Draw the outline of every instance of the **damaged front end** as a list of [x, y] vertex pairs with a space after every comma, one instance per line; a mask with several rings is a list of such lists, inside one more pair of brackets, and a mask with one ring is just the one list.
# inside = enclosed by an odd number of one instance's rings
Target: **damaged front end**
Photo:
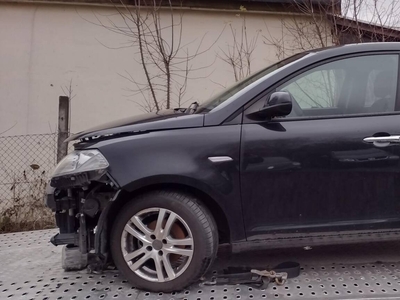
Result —
[[119, 188], [107, 172], [109, 165], [105, 157], [96, 149], [88, 150], [77, 150], [69, 154], [58, 164], [50, 178], [47, 188], [45, 201], [47, 206], [55, 212], [56, 223], [59, 228], [59, 233], [52, 237], [51, 242], [55, 245], [66, 245], [69, 247], [79, 247], [79, 251], [83, 254], [94, 252], [99, 263], [104, 264], [107, 258], [107, 214], [111, 204], [117, 197], [119, 193]]

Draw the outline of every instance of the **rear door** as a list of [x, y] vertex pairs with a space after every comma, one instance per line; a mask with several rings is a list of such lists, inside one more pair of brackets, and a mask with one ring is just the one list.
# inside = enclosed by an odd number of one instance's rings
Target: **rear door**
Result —
[[270, 121], [255, 121], [244, 117], [241, 144], [241, 177], [244, 218], [248, 239], [257, 239], [276, 232], [313, 232], [386, 228], [398, 225], [400, 214], [400, 117], [397, 104], [398, 92], [398, 69], [399, 59], [397, 53], [371, 53], [360, 56], [342, 57], [321, 63], [299, 72], [272, 88], [246, 109], [245, 115], [263, 107], [270, 91], [289, 91], [296, 101], [291, 114], [284, 118], [276, 118]]

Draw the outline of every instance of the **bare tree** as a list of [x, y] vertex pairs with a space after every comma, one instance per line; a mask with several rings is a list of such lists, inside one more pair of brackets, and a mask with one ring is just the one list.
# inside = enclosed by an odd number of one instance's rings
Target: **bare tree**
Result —
[[331, 2], [324, 1], [302, 0], [293, 0], [292, 4], [300, 14], [287, 18], [281, 20], [282, 29], [281, 36], [275, 36], [271, 34], [267, 27], [267, 34], [263, 36], [264, 43], [275, 47], [277, 51], [277, 58], [281, 59], [296, 53], [313, 49], [348, 43], [379, 42], [389, 41], [400, 37], [396, 29], [396, 23], [400, 16], [400, 3], [395, 0], [331, 0]]
[[292, 6], [300, 13], [290, 16], [286, 16], [281, 19], [281, 31], [280, 36], [273, 35], [266, 24], [266, 30], [267, 34], [263, 35], [264, 43], [268, 45], [273, 45], [276, 49], [276, 54], [278, 59], [282, 59], [293, 54], [304, 51], [317, 48], [326, 47], [332, 44], [332, 28], [331, 23], [327, 20], [327, 15], [335, 14], [334, 6], [327, 7], [320, 2], [316, 3], [316, 1], [310, 0], [293, 0]]
[[229, 24], [232, 39], [230, 43], [227, 44], [227, 50], [220, 48], [222, 54], [218, 54], [218, 57], [228, 64], [232, 69], [235, 81], [239, 81], [251, 74], [251, 65], [253, 53], [256, 48], [259, 35], [261, 30], [257, 30], [252, 37], [249, 37], [249, 33], [247, 29], [246, 20], [246, 9], [244, 6], [240, 6], [240, 11], [243, 13], [235, 15], [241, 19], [241, 26], [239, 32], [232, 24]]
[[[129, 71], [121, 75], [131, 83], [133, 87], [128, 89], [131, 93], [130, 96], [135, 98], [134, 102], [147, 112], [175, 107], [180, 107], [185, 100], [185, 96], [189, 80], [201, 78], [200, 76], [192, 77], [190, 73], [211, 67], [210, 65], [194, 68], [193, 61], [213, 47], [215, 41], [205, 48], [202, 47], [205, 34], [199, 40], [183, 43], [183, 10], [175, 8], [170, 0], [165, 1], [159, 0], [137, 0], [129, 1], [129, 5], [122, 0], [119, 4], [114, 6], [122, 24], [118, 23], [112, 18], [96, 15], [97, 22], [95, 24], [127, 38], [128, 44], [121, 47], [131, 47], [134, 51], [132, 56], [141, 67], [144, 75], [145, 80], [140, 80]], [[140, 102], [136, 100], [139, 95], [143, 98]], [[188, 51], [191, 46], [192, 52]]]

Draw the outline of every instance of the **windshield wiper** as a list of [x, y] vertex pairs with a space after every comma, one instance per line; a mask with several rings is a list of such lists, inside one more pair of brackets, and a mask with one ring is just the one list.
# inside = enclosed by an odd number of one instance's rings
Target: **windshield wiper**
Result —
[[174, 110], [174, 113], [185, 113], [187, 109], [188, 108], [184, 108], [178, 107], [180, 108], [176, 108], [172, 109]]

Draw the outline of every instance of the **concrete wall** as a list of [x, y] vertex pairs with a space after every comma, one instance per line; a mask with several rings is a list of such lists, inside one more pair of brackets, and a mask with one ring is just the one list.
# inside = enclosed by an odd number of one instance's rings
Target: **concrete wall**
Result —
[[[0, 4], [0, 135], [13, 135], [55, 132], [57, 127], [58, 96], [63, 94], [62, 87], [68, 86], [72, 79], [73, 92], [76, 96], [72, 100], [71, 123], [71, 131], [76, 132], [95, 125], [142, 112], [141, 108], [133, 102], [142, 100], [139, 95], [133, 96], [126, 90], [132, 87], [130, 82], [119, 75], [128, 72], [138, 79], [143, 79], [143, 73], [136, 60], [138, 52], [134, 48], [113, 49], [109, 48], [126, 45], [127, 39], [92, 23], [97, 22], [96, 17], [106, 21], [108, 17], [117, 22], [122, 22], [113, 8], [86, 6], [18, 4]], [[203, 101], [234, 81], [232, 71], [229, 66], [217, 57], [221, 50], [226, 50], [233, 36], [227, 27], [218, 40], [225, 25], [230, 24], [239, 31], [243, 22], [235, 13], [223, 12], [185, 11], [183, 23], [183, 42], [194, 42], [188, 46], [192, 54], [204, 33], [203, 50], [217, 40], [216, 44], [205, 54], [193, 61], [193, 68], [211, 66], [190, 75], [204, 78], [189, 81], [186, 99]], [[262, 36], [271, 34], [278, 38], [282, 35], [281, 20], [289, 16], [266, 14], [247, 14], [247, 29], [250, 36], [261, 30], [257, 46], [254, 52], [252, 67], [253, 71], [276, 61], [275, 47], [264, 44]]]

